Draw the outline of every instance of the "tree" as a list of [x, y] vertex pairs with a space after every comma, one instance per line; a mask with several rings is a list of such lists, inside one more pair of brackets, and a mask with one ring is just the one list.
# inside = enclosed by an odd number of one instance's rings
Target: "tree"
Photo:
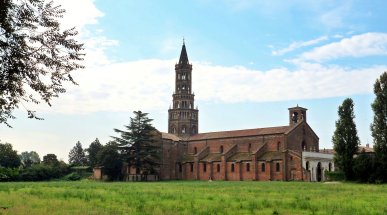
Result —
[[110, 180], [115, 180], [119, 178], [121, 174], [122, 166], [123, 162], [122, 161], [121, 156], [118, 152], [118, 148], [116, 144], [106, 144], [108, 145], [102, 147], [99, 151], [97, 155], [98, 165], [103, 167], [103, 174], [108, 175]]
[[78, 141], [71, 151], [70, 150], [69, 157], [69, 161], [70, 165], [81, 166], [86, 165], [87, 163], [87, 159], [83, 149], [81, 143]]
[[37, 152], [33, 151], [27, 152], [29, 151], [24, 151], [26, 152], [23, 152], [19, 155], [21, 162], [24, 167], [29, 167], [33, 165], [34, 164], [39, 164], [40, 162], [40, 158]]
[[43, 157], [43, 162], [41, 162], [45, 165], [57, 165], [59, 162], [56, 155], [54, 154], [48, 154], [44, 156]]
[[354, 106], [352, 98], [348, 98], [343, 101], [343, 103], [338, 109], [338, 114], [339, 118], [336, 122], [336, 129], [332, 138], [332, 141], [334, 145], [335, 155], [334, 160], [336, 165], [344, 174], [347, 180], [353, 179], [353, 157], [358, 151], [358, 146], [360, 142], [357, 134], [356, 125], [354, 121], [355, 116], [354, 113]]
[[10, 168], [16, 168], [20, 166], [21, 164], [21, 162], [16, 150], [13, 150], [13, 148], [11, 144], [9, 143], [4, 143], [4, 144], [0, 142], [0, 165], [1, 167]]
[[121, 137], [112, 137], [118, 144], [120, 148], [123, 155], [125, 161], [131, 166], [135, 168], [142, 174], [152, 174], [156, 173], [160, 164], [159, 158], [160, 150], [157, 139], [154, 135], [158, 132], [151, 124], [152, 119], [147, 118], [148, 113], [144, 113], [140, 111], [134, 111], [135, 117], [130, 119], [130, 124], [126, 126], [126, 131], [115, 129], [113, 130], [121, 135]]
[[371, 124], [371, 128], [376, 156], [378, 161], [381, 165], [380, 168], [382, 180], [387, 181], [387, 72], [384, 72], [376, 81], [374, 85], [374, 92], [376, 97], [374, 101], [371, 105], [374, 113], [373, 123]]
[[52, 98], [56, 97], [65, 92], [64, 83], [69, 82], [76, 84], [69, 72], [84, 67], [78, 64], [82, 59], [83, 55], [81, 52], [83, 45], [78, 43], [74, 38], [77, 34], [75, 28], [64, 30], [60, 28], [59, 20], [63, 15], [65, 11], [58, 6], [54, 6], [52, 1], [47, 3], [43, 0], [2, 0], [0, 10], [0, 60], [1, 64], [0, 69], [0, 122], [10, 126], [7, 122], [8, 119], [13, 118], [12, 111], [22, 105], [27, 111], [29, 118], [41, 119], [35, 116], [35, 112], [26, 108], [24, 104], [30, 102], [37, 104], [43, 101], [50, 106]]
[[91, 167], [95, 167], [98, 163], [97, 155], [98, 153], [102, 148], [103, 147], [99, 141], [97, 137], [96, 140], [91, 143], [88, 149], [86, 149], [86, 150], [88, 154], [88, 158], [89, 164]]

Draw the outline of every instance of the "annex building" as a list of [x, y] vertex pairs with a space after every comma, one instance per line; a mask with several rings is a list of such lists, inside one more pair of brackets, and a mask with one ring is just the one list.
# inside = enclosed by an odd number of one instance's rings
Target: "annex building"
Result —
[[286, 125], [276, 127], [256, 128], [243, 130], [223, 131], [204, 133], [199, 133], [199, 110], [195, 107], [195, 103], [192, 84], [192, 65], [189, 61], [185, 44], [183, 44], [179, 60], [175, 67], [175, 90], [172, 95], [173, 101], [168, 111], [168, 133], [161, 132], [162, 146], [162, 162], [159, 179], [164, 180], [231, 180], [235, 181], [242, 180], [260, 180], [264, 181], [277, 180], [321, 181], [325, 179], [324, 171], [334, 171], [333, 154], [319, 153], [319, 138], [307, 122], [307, 109], [299, 106], [289, 108], [289, 114], [285, 117], [289, 120]]

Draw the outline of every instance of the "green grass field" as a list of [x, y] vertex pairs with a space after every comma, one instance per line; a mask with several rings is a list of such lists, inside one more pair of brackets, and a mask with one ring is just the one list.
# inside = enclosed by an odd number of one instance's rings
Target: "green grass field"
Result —
[[128, 183], [120, 182], [110, 183], [86, 181], [74, 182], [0, 183], [0, 206], [7, 209], [0, 209], [0, 214], [282, 214], [346, 214], [350, 215], [359, 214], [387, 214], [387, 185], [374, 185], [345, 183], [341, 184], [308, 183], [298, 182], [229, 182], [183, 181], [140, 183]]

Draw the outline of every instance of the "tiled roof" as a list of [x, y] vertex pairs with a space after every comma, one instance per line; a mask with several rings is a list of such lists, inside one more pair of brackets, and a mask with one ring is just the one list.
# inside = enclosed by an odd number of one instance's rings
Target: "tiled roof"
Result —
[[210, 162], [217, 161], [221, 161], [221, 158], [222, 154], [220, 153], [210, 153], [212, 154], [208, 154], [208, 156], [207, 156], [202, 159], [201, 160], [201, 161]]
[[[374, 152], [374, 148], [367, 146], [359, 146], [358, 154], [359, 153], [363, 152], [368, 153], [372, 153]], [[335, 154], [335, 150], [333, 149], [327, 149], [323, 148], [325, 149], [320, 149], [319, 152], [322, 153], [331, 154]]]
[[251, 154], [246, 152], [241, 152], [237, 153], [232, 156], [227, 160], [229, 161], [242, 161], [251, 160], [252, 158]]
[[182, 139], [177, 136], [173, 134], [162, 132], [161, 133], [162, 135], [162, 139], [169, 139], [175, 141], [179, 141]]
[[251, 136], [255, 136], [273, 134], [279, 134], [284, 133], [289, 130], [290, 126], [283, 126], [279, 127], [270, 127], [264, 128], [248, 129], [242, 130], [222, 131], [218, 132], [200, 133], [195, 135], [188, 138], [188, 141], [199, 140], [208, 139], [229, 138], [236, 137]]
[[260, 160], [278, 160], [282, 159], [282, 154], [281, 152], [273, 151], [270, 151], [266, 152], [261, 156], [257, 159]]
[[184, 163], [185, 162], [194, 162], [194, 156], [192, 155], [185, 155], [183, 158], [182, 162]]

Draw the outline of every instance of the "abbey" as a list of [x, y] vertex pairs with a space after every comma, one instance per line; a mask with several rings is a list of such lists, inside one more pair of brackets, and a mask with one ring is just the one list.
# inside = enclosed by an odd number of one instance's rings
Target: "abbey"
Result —
[[162, 144], [162, 161], [159, 178], [163, 180], [174, 180], [179, 179], [196, 180], [291, 180], [319, 181], [324, 180], [324, 171], [333, 171], [333, 155], [319, 153], [319, 138], [307, 122], [307, 109], [299, 106], [289, 108], [288, 123], [284, 126], [204, 133], [199, 133], [199, 110], [195, 107], [192, 80], [192, 65], [189, 61], [185, 44], [183, 44], [179, 60], [175, 67], [175, 90], [172, 95], [173, 100], [168, 112], [168, 133], [161, 132]]

